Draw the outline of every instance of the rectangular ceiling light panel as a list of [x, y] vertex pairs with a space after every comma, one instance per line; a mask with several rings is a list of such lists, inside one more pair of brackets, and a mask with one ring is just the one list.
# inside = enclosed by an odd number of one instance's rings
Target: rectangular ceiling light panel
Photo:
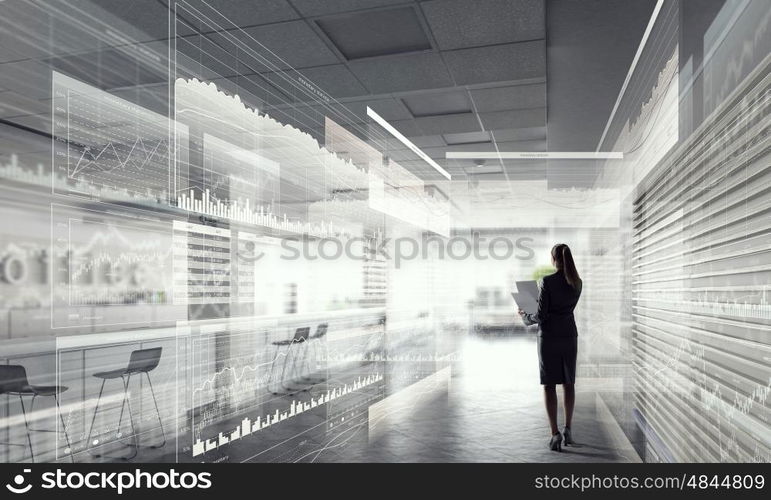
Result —
[[446, 152], [446, 159], [572, 159], [576, 160], [581, 159], [593, 159], [597, 160], [610, 159], [623, 159], [623, 152], [521, 152], [500, 152]]

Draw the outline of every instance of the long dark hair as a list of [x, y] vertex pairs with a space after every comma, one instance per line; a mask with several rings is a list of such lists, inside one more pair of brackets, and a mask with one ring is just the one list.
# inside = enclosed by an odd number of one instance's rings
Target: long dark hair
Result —
[[568, 283], [574, 288], [581, 285], [581, 280], [575, 265], [570, 248], [566, 244], [560, 243], [553, 246], [551, 251], [551, 255], [555, 263], [558, 270], [562, 270]]

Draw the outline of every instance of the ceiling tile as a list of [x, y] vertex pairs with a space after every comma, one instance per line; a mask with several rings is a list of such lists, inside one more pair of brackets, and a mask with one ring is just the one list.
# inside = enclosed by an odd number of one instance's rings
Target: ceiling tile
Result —
[[[435, 135], [431, 136], [410, 136], [409, 139], [413, 144], [420, 148], [443, 147], [446, 145], [441, 135]], [[369, 141], [376, 147], [382, 147], [390, 151], [393, 150], [399, 150], [410, 151], [408, 147], [401, 142], [393, 138], [391, 138], [384, 140], [381, 139]]]
[[526, 42], [444, 52], [444, 56], [450, 71], [459, 85], [484, 83], [499, 81], [514, 81], [542, 77], [546, 77], [545, 62], [546, 53], [544, 41]]
[[413, 6], [381, 10], [369, 10], [343, 14], [317, 19], [316, 23], [342, 54], [349, 60], [378, 56], [430, 50], [431, 44], [417, 16], [417, 12]]
[[48, 113], [51, 111], [51, 103], [50, 99], [46, 100], [40, 100], [29, 98], [22, 94], [12, 91], [2, 91], [0, 94], [0, 118], [30, 115]]
[[26, 96], [40, 99], [51, 97], [51, 69], [49, 65], [45, 63], [33, 60], [27, 60], [25, 61], [13, 62], [0, 64], [0, 88], [8, 90], [13, 90]]
[[302, 15], [310, 17], [355, 10], [359, 10], [398, 4], [413, 3], [409, 0], [292, 0], [292, 4], [300, 11]]
[[110, 92], [113, 95], [143, 107], [161, 114], [168, 114], [169, 92], [166, 82], [160, 84], [141, 87], [136, 87]]
[[[199, 9], [205, 14], [211, 13], [212, 8], [207, 5], [216, 6], [216, 11], [237, 26], [242, 27], [267, 24], [297, 19], [301, 18], [286, 0], [260, 0], [256, 2], [252, 0], [230, 0], [213, 2], [209, 0], [185, 0], [191, 5]], [[226, 30], [234, 27], [218, 16], [214, 21]], [[189, 19], [195, 27], [197, 19], [189, 13], [183, 13], [182, 17]], [[203, 32], [213, 31], [211, 24], [207, 24], [202, 27]]]
[[30, 44], [30, 40], [26, 37], [17, 36], [6, 32], [4, 36], [3, 44], [0, 44], [0, 63], [22, 60], [32, 58], [43, 57], [45, 52], [34, 45]]
[[491, 143], [491, 136], [489, 132], [485, 131], [476, 131], [472, 132], [450, 133], [443, 135], [446, 144], [452, 146], [470, 144]]
[[79, 80], [102, 89], [107, 89], [157, 83], [168, 79], [168, 75], [163, 72], [150, 69], [148, 65], [141, 63], [132, 57], [117, 49], [109, 49], [82, 54], [57, 57], [49, 60], [50, 64], [57, 70]]
[[495, 140], [499, 142], [519, 141], [536, 140], [545, 140], [547, 136], [547, 130], [546, 126], [541, 126], [539, 127], [509, 129], [497, 129], [493, 131]]
[[[290, 79], [295, 79], [301, 76], [314, 85], [334, 98], [338, 98], [365, 95], [367, 91], [343, 64], [336, 65], [324, 66], [304, 69], [300, 72], [285, 72], [281, 74]], [[287, 88], [288, 83], [284, 80], [276, 73], [266, 73], [265, 76], [276, 85], [282, 88]], [[307, 94], [293, 91], [298, 100], [307, 100], [310, 98]]]
[[[403, 135], [409, 138], [422, 135], [425, 135], [418, 130], [415, 120], [402, 120], [398, 121], [393, 121], [389, 123]], [[383, 129], [376, 125], [377, 129], [381, 134], [384, 133]]]
[[[51, 56], [92, 50], [98, 46], [107, 46], [112, 39], [116, 44], [125, 42], [125, 36], [132, 40], [152, 38], [143, 35], [139, 29], [113, 18], [124, 36], [106, 38], [97, 31], [79, 30], [72, 29], [72, 24], [57, 13], [55, 9], [63, 6], [57, 2], [46, 8], [36, 2], [22, 1], [9, 1], [2, 4], [0, 20], [0, 30], [2, 34], [2, 43], [0, 43], [0, 60], [4, 62], [32, 58], [43, 58]], [[77, 15], [78, 9], [71, 6], [64, 6], [64, 12]], [[87, 12], [91, 14], [95, 7], [89, 1]], [[104, 17], [105, 12], [95, 14]]]
[[468, 0], [435, 0], [420, 4], [434, 36], [441, 50], [541, 39], [545, 37], [544, 0], [475, 0], [472, 7]]
[[497, 142], [498, 150], [502, 152], [508, 151], [509, 152], [535, 152], [546, 151], [547, 147], [546, 140], [536, 140], [532, 141], [526, 141], [504, 142]]
[[480, 113], [479, 115], [485, 130], [506, 129], [537, 127], [541, 127], [546, 125], [546, 108], [540, 108], [538, 109], [515, 110], [485, 113]]
[[242, 57], [257, 72], [275, 71], [275, 68], [267, 67], [257, 59], [261, 56], [266, 57], [280, 69], [300, 68], [340, 63], [338, 57], [325, 44], [317, 34], [303, 20], [247, 28], [241, 31], [230, 31], [227, 35], [219, 34], [218, 36], [226, 38], [227, 46], [239, 47], [231, 39], [227, 40], [228, 35], [236, 38], [253, 51], [253, 56], [247, 50]]
[[445, 115], [433, 117], [426, 117], [416, 118], [415, 121], [419, 135], [439, 135], [459, 133], [480, 131], [480, 127], [479, 122], [474, 114], [470, 113], [465, 114], [449, 115]]
[[45, 57], [48, 53], [50, 42], [46, 40], [52, 18], [50, 14], [43, 12], [34, 4], [30, 2], [5, 2], [2, 7], [2, 17], [0, 17], [0, 32], [2, 32], [2, 43], [0, 43], [0, 62], [16, 61], [31, 58]]
[[177, 51], [187, 57], [188, 62], [200, 67], [201, 74], [206, 75], [214, 74], [224, 77], [255, 73], [255, 69], [248, 66], [249, 58], [240, 58], [238, 53], [228, 44], [222, 44], [222, 38], [216, 34], [187, 37], [177, 39], [176, 44]]
[[546, 83], [540, 84], [520, 85], [472, 90], [471, 95], [478, 112], [487, 112], [517, 109], [537, 108], [546, 106]]
[[402, 100], [414, 117], [435, 116], [448, 114], [471, 113], [473, 109], [467, 94], [463, 89], [458, 91], [433, 93], [424, 93], [403, 97]]
[[415, 118], [415, 122], [419, 135], [438, 135], [467, 132], [480, 131], [480, 126], [476, 116], [472, 113], [466, 113], [464, 114], [446, 115]]
[[[177, 49], [177, 51], [174, 55], [174, 69], [176, 77], [195, 78], [199, 80], [204, 81], [221, 78], [220, 74], [210, 69], [206, 64], [208, 58], [199, 57], [197, 58], [191, 57]], [[218, 67], [217, 69], [223, 70]]]
[[496, 151], [494, 144], [487, 142], [489, 143], [463, 144], [452, 145], [435, 148], [425, 148], [424, 151], [432, 157], [446, 159], [446, 154], [449, 152], [484, 152], [488, 153]]
[[[130, 33], [132, 41], [144, 41], [168, 38], [168, 19], [169, 13], [168, 8], [156, 0], [99, 0], [95, 2], [91, 0], [67, 0], [68, 8], [76, 10], [74, 15], [78, 15], [78, 10], [94, 16], [94, 8], [103, 10], [129, 24], [136, 32]], [[141, 36], [142, 32], [146, 36]]]
[[380, 99], [373, 99], [357, 101], [352, 101], [344, 102], [343, 105], [356, 115], [362, 118], [363, 122], [366, 118], [366, 107], [370, 107], [383, 118], [388, 121], [403, 120], [411, 119], [412, 115], [409, 111], [399, 99], [391, 98], [384, 98]]
[[445, 143], [441, 135], [434, 135], [430, 136], [422, 136], [410, 137], [410, 139], [413, 143], [419, 147], [423, 148], [428, 147], [435, 147], [444, 146]]
[[379, 94], [424, 89], [448, 87], [452, 85], [452, 80], [439, 54], [431, 53], [421, 53], [408, 55], [353, 61], [349, 65], [350, 69], [364, 84], [371, 93]]

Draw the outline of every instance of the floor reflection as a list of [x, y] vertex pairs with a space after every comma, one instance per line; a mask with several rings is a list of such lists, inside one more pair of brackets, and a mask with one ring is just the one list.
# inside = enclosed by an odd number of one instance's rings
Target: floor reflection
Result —
[[[576, 412], [573, 425], [577, 446], [563, 448], [562, 454], [548, 450], [549, 429], [542, 403], [542, 390], [538, 382], [538, 367], [535, 337], [530, 333], [504, 336], [484, 335], [461, 336], [449, 367], [450, 379], [427, 386], [403, 401], [397, 402], [405, 390], [437, 373], [438, 364], [433, 362], [393, 361], [364, 362], [332, 376], [326, 381], [294, 395], [272, 395], [248, 413], [267, 412], [286, 407], [292, 400], [309, 400], [359, 377], [374, 373], [383, 373], [383, 383], [365, 387], [344, 397], [281, 422], [198, 457], [175, 452], [173, 443], [159, 450], [142, 449], [133, 461], [280, 462], [612, 462], [629, 460], [628, 449], [619, 449], [606, 422], [598, 414], [596, 393], [578, 380]], [[393, 395], [397, 403], [388, 407], [386, 419], [374, 419], [372, 409]], [[228, 432], [241, 421], [242, 415], [213, 425], [209, 433]], [[190, 439], [189, 435], [180, 435], [180, 443]]]
[[603, 462], [626, 461], [625, 457], [615, 449], [605, 427], [596, 420], [595, 392], [581, 389], [579, 379], [576, 410], [573, 427], [578, 446], [564, 448], [562, 453], [551, 452], [547, 447], [549, 429], [542, 403], [541, 387], [538, 383], [538, 368], [535, 337], [527, 334], [506, 337], [490, 336], [475, 336], [467, 338], [461, 345], [461, 361], [455, 364], [449, 395], [406, 416], [380, 439], [359, 450], [352, 450], [344, 459], [367, 461], [470, 462]]

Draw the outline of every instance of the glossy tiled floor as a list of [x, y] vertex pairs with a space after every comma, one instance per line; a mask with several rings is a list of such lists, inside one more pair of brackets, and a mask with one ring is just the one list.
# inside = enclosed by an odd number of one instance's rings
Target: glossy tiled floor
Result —
[[[521, 333], [507, 336], [461, 335], [457, 347], [457, 360], [450, 365], [450, 387], [445, 381], [420, 393], [418, 397], [389, 406], [388, 418], [377, 422], [370, 418], [370, 405], [384, 400], [398, 400], [403, 389], [435, 371], [435, 363], [393, 362], [363, 363], [333, 376], [325, 383], [291, 396], [264, 395], [262, 403], [206, 430], [211, 436], [232, 431], [244, 416], [266, 414], [285, 407], [293, 400], [307, 400], [357, 377], [375, 373], [385, 374], [384, 383], [345, 396], [197, 457], [190, 457], [189, 451], [176, 453], [172, 440], [161, 449], [141, 449], [134, 462], [170, 462], [179, 460], [217, 462], [600, 462], [632, 461], [638, 459], [632, 450], [619, 441], [619, 434], [598, 405], [596, 393], [578, 378], [577, 403], [573, 424], [574, 437], [579, 445], [564, 448], [562, 453], [552, 452], [546, 447], [550, 436], [542, 400], [542, 388], [538, 383], [538, 367], [534, 335]], [[179, 437], [178, 447], [191, 439], [188, 435]], [[79, 461], [92, 461], [93, 457], [81, 456]]]
[[392, 423], [376, 441], [322, 453], [315, 459], [323, 461], [428, 462], [601, 462], [626, 461], [631, 458], [615, 448], [607, 428], [597, 417], [595, 393], [581, 389], [579, 380], [573, 431], [577, 446], [564, 448], [562, 453], [552, 452], [546, 447], [550, 434], [543, 406], [541, 388], [538, 384], [537, 357], [533, 336], [520, 336], [510, 337], [471, 337], [462, 343], [462, 360], [455, 364], [449, 395], [436, 397], [431, 403], [416, 409], [405, 409], [400, 417], [391, 419]]

